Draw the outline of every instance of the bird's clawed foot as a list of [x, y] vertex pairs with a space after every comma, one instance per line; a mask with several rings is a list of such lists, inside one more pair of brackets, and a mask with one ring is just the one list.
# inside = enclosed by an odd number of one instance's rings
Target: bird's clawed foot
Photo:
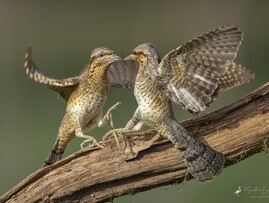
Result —
[[109, 119], [111, 127], [114, 128], [112, 116], [112, 112], [115, 108], [116, 110], [116, 107], [122, 103], [118, 102], [111, 107], [109, 109], [102, 119], [98, 122], [98, 127], [102, 127]]
[[[120, 148], [118, 149], [124, 149], [126, 145], [126, 144], [123, 139], [125, 129], [123, 128], [118, 128], [120, 129], [115, 129], [111, 130], [104, 135], [102, 139], [104, 144], [106, 140], [107, 141], [112, 139], [110, 138], [114, 138], [116, 142], [118, 147]], [[123, 143], [123, 145], [121, 148], [120, 143]]]
[[104, 146], [100, 145], [96, 140], [96, 139], [90, 136], [86, 136], [88, 137], [80, 144], [81, 149], [86, 148], [82, 146], [86, 143], [89, 143], [88, 147], [91, 148], [97, 147], [102, 148], [104, 148]]

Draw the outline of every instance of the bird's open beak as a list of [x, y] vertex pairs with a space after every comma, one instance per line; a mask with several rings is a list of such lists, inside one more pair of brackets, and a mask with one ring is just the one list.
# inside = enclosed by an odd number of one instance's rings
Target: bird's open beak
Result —
[[132, 54], [130, 54], [130, 55], [124, 58], [124, 60], [137, 60], [137, 59], [136, 55]]

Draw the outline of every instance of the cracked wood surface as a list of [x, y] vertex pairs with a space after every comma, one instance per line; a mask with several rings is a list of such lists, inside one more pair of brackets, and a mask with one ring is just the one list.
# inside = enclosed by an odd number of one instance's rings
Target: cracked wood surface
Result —
[[[140, 132], [125, 137], [126, 145], [124, 149], [119, 150], [115, 142], [106, 143], [107, 147], [103, 149], [83, 149], [73, 154], [51, 166], [38, 170], [30, 175], [0, 198], [0, 202], [103, 202], [114, 198], [115, 197], [143, 191], [163, 185], [174, 183], [178, 183], [186, 179], [190, 179], [188, 172], [180, 154], [168, 140], [163, 139], [153, 131], [149, 130], [150, 131]], [[254, 154], [263, 150], [267, 152], [269, 144], [269, 83], [267, 83], [245, 97], [220, 109], [203, 116], [181, 122], [182, 125], [189, 131], [191, 135], [197, 137], [209, 145], [216, 150], [222, 152], [226, 158], [226, 162], [225, 167], [232, 165]]]

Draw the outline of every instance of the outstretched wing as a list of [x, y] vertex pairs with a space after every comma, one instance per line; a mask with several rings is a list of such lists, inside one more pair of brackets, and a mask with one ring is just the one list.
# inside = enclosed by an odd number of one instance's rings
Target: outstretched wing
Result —
[[[242, 36], [243, 34], [240, 29], [234, 26], [224, 26], [200, 36], [181, 46], [167, 54], [161, 62], [156, 71], [157, 77], [163, 78], [160, 81], [164, 87], [164, 91], [169, 98], [176, 103], [181, 104], [186, 109], [193, 113], [198, 113], [203, 110], [213, 101], [213, 97], [217, 95], [215, 92], [222, 88], [227, 89], [224, 84], [228, 83], [225, 78], [225, 74], [231, 65], [233, 67], [233, 62], [242, 40]], [[229, 82], [229, 88], [233, 87], [236, 83]], [[245, 79], [242, 79], [240, 84], [244, 83]], [[237, 68], [240, 66], [234, 66]]]
[[115, 62], [111, 64], [108, 70], [108, 77], [112, 86], [117, 87], [129, 88], [133, 88], [135, 83], [136, 76], [138, 71], [138, 65], [136, 61], [130, 60], [118, 60], [120, 61], [115, 61]]
[[74, 77], [65, 79], [56, 79], [50, 78], [46, 76], [41, 72], [39, 70], [35, 65], [32, 60], [32, 50], [30, 46], [25, 56], [25, 58], [24, 67], [27, 75], [32, 79], [37, 82], [48, 85], [49, 88], [54, 91], [58, 93], [61, 98], [62, 98], [67, 102], [70, 96], [79, 83], [78, 77]]

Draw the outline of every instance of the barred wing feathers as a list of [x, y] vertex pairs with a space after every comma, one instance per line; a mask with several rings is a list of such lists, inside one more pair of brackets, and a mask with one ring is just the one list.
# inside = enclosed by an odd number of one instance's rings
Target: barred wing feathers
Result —
[[[158, 67], [156, 73], [160, 77], [161, 76], [166, 79], [162, 80], [164, 86], [164, 90], [167, 96], [173, 101], [178, 104], [181, 104], [186, 109], [193, 113], [198, 113], [205, 110], [206, 107], [212, 102], [214, 97], [221, 86], [219, 83], [221, 76], [224, 75], [232, 64], [241, 43], [243, 34], [236, 26], [224, 26], [196, 38], [172, 51], [165, 56]], [[224, 84], [225, 78], [223, 76], [221, 84]]]
[[42, 84], [48, 85], [49, 88], [54, 91], [58, 93], [61, 98], [62, 98], [67, 102], [70, 96], [79, 83], [79, 77], [73, 77], [65, 79], [55, 79], [48, 77], [41, 72], [36, 66], [32, 60], [32, 49], [30, 46], [25, 56], [25, 61], [24, 66], [26, 74], [33, 80]]
[[108, 77], [110, 82], [112, 86], [116, 87], [129, 88], [133, 88], [135, 83], [136, 76], [138, 71], [138, 65], [136, 61], [130, 60], [118, 60], [120, 61], [115, 61], [115, 62], [111, 64], [108, 70]]
[[[25, 56], [24, 68], [26, 73], [30, 78], [39, 83], [47, 85], [50, 89], [59, 94], [59, 95], [66, 103], [73, 92], [77, 87], [79, 83], [80, 78], [85, 77], [86, 71], [83, 72], [80, 76], [63, 79], [54, 79], [47, 76], [40, 71], [37, 67], [32, 60], [32, 49], [30, 46]], [[110, 81], [112, 86], [119, 87], [129, 88], [133, 88], [135, 81], [137, 73], [138, 67], [137, 63], [133, 61], [116, 61], [109, 67], [108, 72], [108, 77]]]
[[227, 71], [223, 74], [220, 77], [218, 82], [220, 90], [221, 91], [227, 90], [240, 85], [243, 84], [249, 83], [254, 77], [254, 73], [253, 73], [240, 64], [232, 63], [233, 64], [229, 65]]

